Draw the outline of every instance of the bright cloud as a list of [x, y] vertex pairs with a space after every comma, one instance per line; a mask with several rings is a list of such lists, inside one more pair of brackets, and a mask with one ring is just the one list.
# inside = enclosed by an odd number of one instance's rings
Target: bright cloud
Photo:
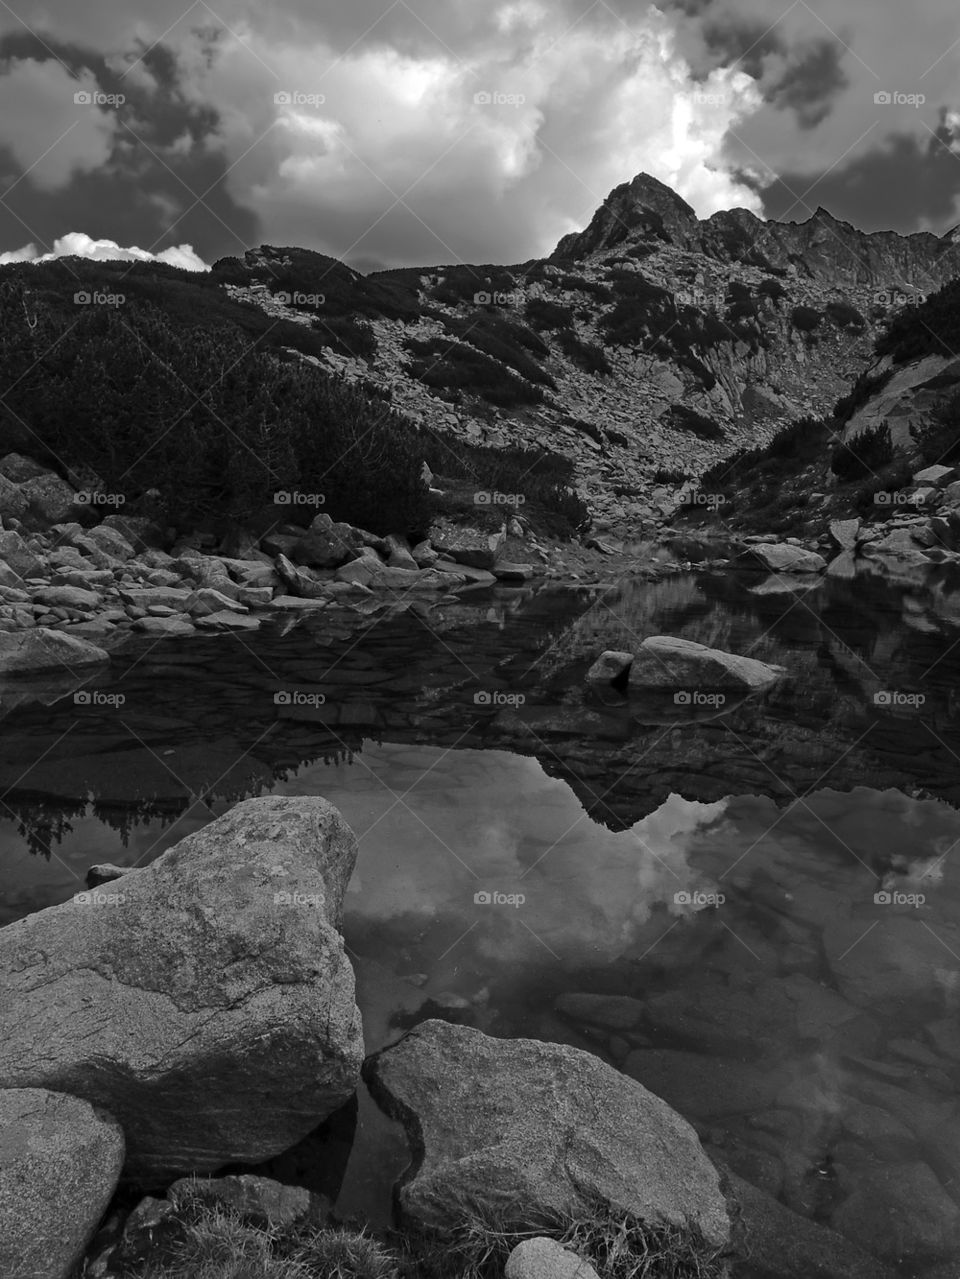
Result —
[[197, 255], [191, 245], [185, 244], [169, 248], [157, 254], [135, 247], [124, 248], [108, 238], [96, 240], [81, 232], [71, 232], [55, 240], [52, 252], [41, 253], [35, 244], [31, 243], [18, 250], [0, 253], [0, 265], [22, 262], [36, 263], [46, 262], [62, 257], [75, 256], [93, 260], [156, 261], [187, 270], [201, 272], [210, 270], [209, 266]]

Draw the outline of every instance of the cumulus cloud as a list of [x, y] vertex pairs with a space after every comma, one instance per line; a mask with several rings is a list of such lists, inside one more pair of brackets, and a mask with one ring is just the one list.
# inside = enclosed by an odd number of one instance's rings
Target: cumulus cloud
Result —
[[210, 270], [210, 266], [198, 256], [191, 245], [185, 244], [169, 248], [155, 254], [137, 247], [123, 248], [114, 241], [107, 239], [94, 239], [81, 232], [71, 232], [57, 239], [51, 252], [42, 253], [33, 242], [20, 249], [0, 253], [0, 265], [22, 262], [39, 263], [70, 256], [75, 256], [93, 260], [156, 261], [187, 270], [201, 272]]

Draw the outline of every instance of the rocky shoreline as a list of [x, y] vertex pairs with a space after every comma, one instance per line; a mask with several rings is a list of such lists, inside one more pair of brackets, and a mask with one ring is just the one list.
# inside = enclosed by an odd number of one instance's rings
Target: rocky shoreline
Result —
[[[286, 1150], [352, 1097], [361, 1083], [362, 1039], [352, 971], [339, 930], [343, 897], [355, 862], [356, 840], [336, 809], [323, 799], [270, 797], [244, 801], [143, 868], [101, 879], [102, 886], [0, 930], [0, 965], [9, 994], [0, 1013], [0, 1271], [20, 1279], [71, 1279], [83, 1259], [85, 1279], [131, 1275], [184, 1228], [178, 1204], [185, 1193], [260, 1231], [339, 1229], [329, 1204], [307, 1189], [248, 1174], [209, 1178], [226, 1164], [253, 1163]], [[412, 1161], [396, 1188], [401, 1234], [432, 1246], [478, 1221], [499, 1222], [504, 1237], [516, 1243], [503, 1272], [510, 1279], [572, 1275], [584, 1258], [559, 1246], [556, 1223], [590, 1220], [599, 1211], [690, 1247], [714, 1266], [689, 1273], [727, 1275], [747, 1253], [774, 1276], [883, 1276], [883, 1264], [710, 1162], [692, 1126], [641, 1084], [579, 1048], [531, 1040], [502, 1040], [446, 1021], [426, 1020], [363, 1063], [362, 1074], [379, 1106], [405, 1125]]]

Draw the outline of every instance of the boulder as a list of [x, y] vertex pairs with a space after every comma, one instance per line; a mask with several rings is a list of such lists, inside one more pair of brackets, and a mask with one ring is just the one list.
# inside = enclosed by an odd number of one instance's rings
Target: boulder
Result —
[[118, 1123], [107, 1113], [78, 1098], [40, 1088], [0, 1089], [0, 1273], [7, 1279], [64, 1279], [73, 1274], [114, 1192], [124, 1157], [124, 1138]]
[[282, 1229], [298, 1225], [323, 1225], [329, 1211], [329, 1201], [301, 1186], [285, 1185], [266, 1177], [245, 1174], [209, 1179], [184, 1178], [173, 1183], [167, 1190], [167, 1198], [175, 1203], [183, 1197], [217, 1206], [235, 1213], [251, 1225], [264, 1229], [275, 1227]]
[[402, 591], [409, 588], [424, 587], [435, 589], [440, 585], [440, 575], [428, 570], [394, 568], [372, 558], [366, 557], [357, 559], [337, 570], [335, 577], [337, 581], [358, 584], [375, 589], [382, 588]]
[[52, 474], [48, 468], [30, 458], [15, 452], [9, 452], [0, 461], [0, 476], [18, 485], [30, 480]]
[[679, 637], [653, 636], [644, 640], [635, 654], [628, 677], [630, 689], [723, 689], [754, 691], [764, 689], [778, 680], [784, 673], [784, 667], [767, 664], [752, 658], [726, 653]]
[[429, 568], [433, 566], [438, 558], [438, 552], [433, 549], [429, 540], [424, 540], [414, 546], [410, 553], [416, 565], [421, 568]]
[[63, 631], [37, 627], [27, 632], [0, 633], [0, 676], [28, 676], [35, 673], [59, 670], [70, 673], [79, 668], [109, 662], [108, 652], [86, 640], [75, 637]]
[[857, 542], [857, 536], [860, 530], [861, 522], [859, 518], [843, 520], [834, 520], [830, 522], [829, 529], [830, 537], [839, 551], [851, 551], [855, 549]]
[[326, 599], [326, 584], [314, 576], [310, 569], [293, 564], [288, 557], [280, 553], [276, 560], [276, 570], [280, 579], [292, 593], [305, 599]]
[[[413, 555], [407, 539], [399, 535], [390, 534], [384, 540], [384, 549], [388, 566], [416, 571], [420, 567], [429, 567], [429, 564], [421, 564]], [[433, 560], [437, 558], [434, 553]]]
[[132, 625], [134, 630], [161, 637], [177, 637], [195, 634], [195, 627], [189, 619], [184, 617], [170, 617], [148, 616], [135, 619]]
[[504, 1279], [600, 1279], [592, 1265], [550, 1238], [546, 1237], [534, 1237], [523, 1241], [511, 1251], [504, 1269]]
[[497, 580], [507, 582], [522, 582], [532, 579], [534, 575], [533, 565], [508, 562], [502, 560], [497, 562], [493, 571]]
[[431, 539], [434, 549], [458, 563], [471, 567], [490, 571], [494, 569], [505, 539], [505, 533], [488, 534], [474, 528], [447, 527], [433, 533]]
[[28, 501], [17, 484], [0, 474], [0, 517], [22, 520], [28, 508]]
[[930, 486], [936, 489], [943, 488], [952, 480], [956, 478], [956, 467], [936, 464], [925, 468], [913, 475], [913, 484], [924, 487]]
[[89, 529], [86, 534], [86, 540], [96, 545], [99, 549], [121, 561], [131, 560], [135, 554], [135, 549], [128, 539], [118, 530], [103, 524], [99, 524]]
[[308, 530], [292, 549], [290, 556], [295, 562], [318, 569], [334, 569], [356, 557], [366, 544], [360, 531], [345, 523], [334, 523], [329, 516], [321, 514], [315, 518]]
[[148, 1185], [185, 1172], [214, 1171], [228, 1161], [258, 1162], [292, 1146], [350, 1097], [357, 1085], [362, 1054], [361, 1019], [354, 1000], [354, 977], [340, 935], [342, 899], [356, 860], [356, 840], [337, 810], [320, 797], [271, 797], [247, 800], [174, 846], [145, 868], [128, 871], [98, 896], [83, 894], [0, 929], [0, 1087], [64, 1087], [94, 1104], [108, 1105], [127, 1136], [126, 1179]]
[[469, 1027], [431, 1019], [418, 1025], [397, 1044], [369, 1058], [363, 1072], [374, 1097], [387, 1114], [403, 1122], [412, 1148], [413, 1162], [396, 1189], [401, 1221], [415, 1228], [444, 1231], [467, 1212], [509, 1217], [523, 1226], [542, 1224], [558, 1215], [578, 1217], [599, 1201], [657, 1224], [699, 1229], [710, 1243], [724, 1244], [730, 1228], [716, 1174], [691, 1127], [664, 1102], [589, 1053], [568, 1046], [525, 1039], [495, 1039]]
[[773, 572], [809, 572], [818, 573], [826, 568], [826, 560], [819, 553], [783, 543], [762, 543], [754, 543], [745, 554], [747, 558], [759, 562], [761, 566]]
[[625, 683], [634, 659], [634, 654], [624, 651], [607, 650], [600, 655], [587, 672], [586, 678], [587, 682], [605, 684], [620, 682]]
[[196, 625], [202, 629], [217, 630], [252, 631], [260, 628], [260, 619], [242, 614], [225, 610], [219, 610], [214, 612], [196, 617]]
[[43, 576], [44, 568], [41, 560], [16, 531], [0, 531], [0, 560], [5, 564], [21, 579]]
[[98, 527], [116, 530], [137, 551], [163, 547], [165, 540], [164, 532], [156, 522], [147, 516], [136, 516], [117, 513], [106, 516]]
[[135, 608], [149, 609], [158, 605], [173, 608], [179, 611], [185, 610], [193, 592], [186, 587], [121, 587], [120, 598], [123, 603]]
[[247, 611], [247, 607], [217, 591], [211, 588], [202, 588], [190, 594], [184, 606], [186, 611], [190, 613], [192, 617], [201, 617], [222, 612], [234, 612], [244, 615]]
[[67, 520], [76, 513], [76, 492], [67, 482], [51, 471], [21, 483], [21, 492], [28, 502], [31, 511], [47, 525], [59, 523]]
[[861, 1171], [851, 1194], [832, 1215], [831, 1224], [866, 1250], [894, 1262], [902, 1258], [918, 1263], [960, 1258], [960, 1210], [928, 1164], [916, 1163], [896, 1164]]
[[42, 589], [36, 593], [35, 600], [50, 607], [63, 607], [73, 610], [88, 612], [97, 608], [102, 602], [100, 595], [94, 591], [73, 586], [61, 585]]

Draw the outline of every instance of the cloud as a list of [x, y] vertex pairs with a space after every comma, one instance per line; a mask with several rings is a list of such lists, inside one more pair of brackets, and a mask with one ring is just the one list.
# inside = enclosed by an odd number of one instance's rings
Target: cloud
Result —
[[7, 175], [16, 183], [27, 177], [33, 187], [49, 192], [62, 188], [79, 172], [96, 170], [105, 164], [111, 154], [116, 118], [94, 104], [75, 103], [74, 94], [82, 93], [92, 94], [98, 86], [89, 73], [78, 80], [71, 77], [58, 62], [27, 59], [12, 64], [0, 73], [0, 143], [12, 161], [3, 166]]
[[211, 268], [195, 253], [192, 245], [184, 244], [169, 248], [155, 254], [136, 247], [122, 248], [114, 241], [107, 239], [96, 240], [83, 233], [71, 232], [57, 239], [51, 252], [42, 253], [33, 242], [18, 250], [0, 253], [0, 265], [22, 262], [39, 263], [69, 256], [75, 256], [93, 260], [156, 261], [191, 271], [207, 271]]

